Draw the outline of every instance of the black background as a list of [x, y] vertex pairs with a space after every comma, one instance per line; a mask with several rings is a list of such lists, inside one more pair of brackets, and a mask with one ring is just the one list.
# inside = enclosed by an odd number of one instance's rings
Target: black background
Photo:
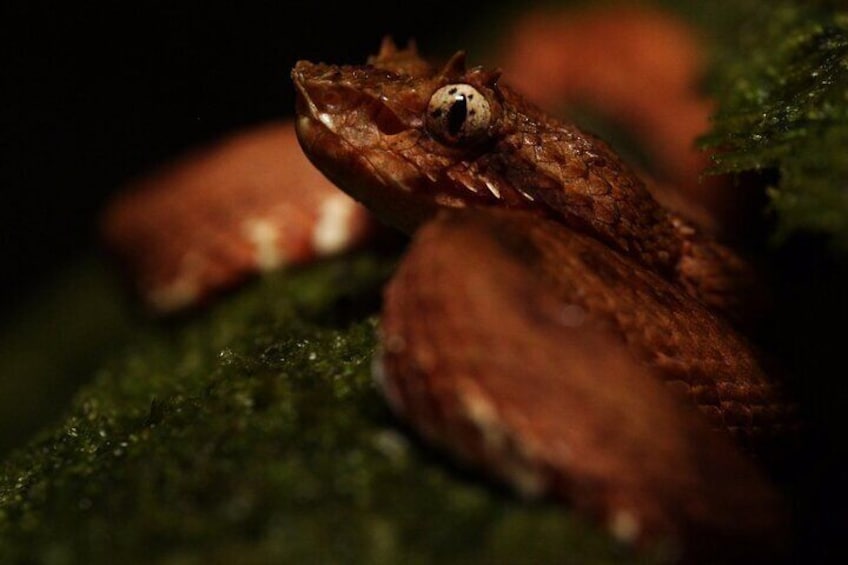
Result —
[[429, 52], [462, 47], [465, 33], [480, 21], [475, 15], [491, 9], [491, 2], [428, 2], [425, 6], [383, 2], [336, 4], [316, 1], [231, 3], [173, 2], [117, 3], [112, 7], [75, 3], [2, 8], [2, 51], [3, 101], [0, 113], [3, 163], [0, 184], [0, 263], [2, 267], [0, 307], [4, 308], [30, 293], [83, 250], [97, 248], [97, 216], [108, 197], [126, 181], [187, 148], [244, 126], [291, 114], [294, 99], [287, 72], [298, 58], [357, 63], [376, 50], [383, 35], [391, 34], [400, 41], [413, 37]]

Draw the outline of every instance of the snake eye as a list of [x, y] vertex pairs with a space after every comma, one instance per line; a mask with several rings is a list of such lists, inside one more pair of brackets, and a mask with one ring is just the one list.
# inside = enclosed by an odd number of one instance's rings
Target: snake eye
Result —
[[491, 122], [492, 115], [490, 105], [484, 96], [475, 88], [470, 85], [457, 83], [444, 86], [435, 91], [431, 97], [427, 109], [426, 126], [431, 135], [446, 143], [453, 145], [475, 142], [485, 135]]

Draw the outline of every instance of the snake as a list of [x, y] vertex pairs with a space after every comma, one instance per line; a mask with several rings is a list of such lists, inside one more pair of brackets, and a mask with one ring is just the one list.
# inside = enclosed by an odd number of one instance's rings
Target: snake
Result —
[[272, 269], [340, 251], [375, 235], [369, 214], [413, 238], [385, 291], [373, 374], [390, 407], [416, 434], [462, 462], [506, 484], [521, 496], [556, 500], [608, 529], [613, 538], [640, 551], [661, 547], [674, 561], [761, 560], [785, 555], [789, 517], [786, 503], [763, 468], [761, 455], [782, 444], [795, 425], [795, 410], [761, 354], [744, 335], [747, 320], [755, 314], [763, 291], [749, 263], [679, 209], [603, 141], [530, 103], [500, 70], [468, 65], [462, 50], [440, 66], [426, 61], [412, 43], [403, 49], [389, 39], [361, 66], [298, 61], [290, 73], [296, 93], [296, 121], [237, 136], [150, 176], [116, 198], [103, 220], [106, 238], [128, 264], [143, 298], [155, 312], [168, 313], [196, 305], [255, 271]]
[[773, 543], [781, 517], [778, 499], [757, 470], [733, 444], [753, 447], [789, 427], [792, 412], [775, 381], [766, 374], [760, 356], [738, 329], [756, 292], [755, 273], [738, 254], [680, 215], [660, 205], [642, 179], [605, 142], [539, 109], [510, 87], [497, 70], [468, 66], [461, 50], [440, 67], [427, 65], [413, 46], [401, 50], [389, 40], [366, 65], [335, 65], [298, 61], [291, 74], [297, 93], [297, 134], [307, 158], [337, 186], [362, 203], [383, 222], [415, 236], [412, 246], [386, 291], [375, 374], [393, 409], [425, 438], [530, 495], [550, 494], [606, 524], [617, 539], [640, 546], [669, 542], [689, 556], [708, 554], [720, 539], [723, 550], [747, 551]]

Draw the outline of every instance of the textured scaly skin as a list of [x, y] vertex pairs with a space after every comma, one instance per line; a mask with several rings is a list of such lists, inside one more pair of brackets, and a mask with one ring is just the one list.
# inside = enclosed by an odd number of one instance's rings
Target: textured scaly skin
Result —
[[[292, 74], [298, 93], [298, 134], [307, 156], [336, 184], [358, 199], [384, 221], [410, 233], [442, 207], [479, 206], [526, 210], [558, 221], [571, 229], [586, 233], [681, 286], [708, 306], [722, 310], [733, 319], [742, 319], [756, 294], [753, 272], [737, 255], [682, 219], [659, 206], [642, 181], [604, 142], [541, 111], [499, 81], [499, 73], [475, 68], [466, 73], [460, 53], [441, 72], [435, 72], [412, 53], [387, 48], [368, 66], [335, 66], [299, 61]], [[485, 141], [470, 147], [447, 147], [425, 132], [423, 117], [431, 94], [442, 85], [459, 82], [470, 84], [482, 92], [492, 105], [495, 118]]]
[[[780, 553], [784, 540], [782, 503], [752, 464], [714, 427], [730, 429], [745, 436], [764, 428], [778, 434], [784, 415], [773, 401], [774, 391], [744, 341], [681, 290], [616, 253], [604, 253], [602, 243], [522, 212], [462, 210], [443, 214], [422, 228], [386, 293], [381, 330], [383, 347], [379, 379], [392, 406], [426, 438], [479, 465], [529, 495], [551, 494], [607, 526], [616, 539], [645, 546], [659, 540], [677, 547], [685, 561], [766, 561]], [[669, 388], [687, 396], [713, 419], [702, 417]]]
[[[379, 56], [364, 66], [335, 66], [299, 61], [292, 74], [298, 93], [298, 136], [307, 155], [330, 179], [388, 223], [411, 233], [426, 223], [387, 291], [383, 316], [381, 381], [391, 404], [425, 436], [529, 492], [551, 492], [607, 523], [617, 538], [636, 543], [668, 539], [681, 543], [687, 558], [763, 556], [759, 549], [782, 528], [780, 504], [758, 472], [722, 436], [709, 433], [710, 424], [750, 444], [780, 433], [793, 422], [792, 410], [765, 374], [753, 349], [715, 310], [739, 316], [754, 285], [750, 269], [734, 253], [657, 203], [638, 176], [605, 144], [571, 125], [550, 117], [499, 82], [499, 72], [465, 68], [461, 53], [436, 73], [411, 51], [385, 44]], [[484, 135], [472, 143], [446, 144], [428, 128], [426, 114], [431, 96], [444, 85], [469, 84], [487, 99], [493, 118]], [[675, 391], [692, 402], [677, 404]], [[709, 418], [695, 417], [692, 404]]]

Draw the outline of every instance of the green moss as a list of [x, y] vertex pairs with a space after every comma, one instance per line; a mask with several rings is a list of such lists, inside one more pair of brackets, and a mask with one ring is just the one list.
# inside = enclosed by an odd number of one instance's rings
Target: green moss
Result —
[[720, 19], [704, 19], [715, 25], [717, 61], [710, 85], [720, 104], [712, 133], [705, 138], [706, 145], [718, 148], [714, 169], [719, 172], [739, 172], [775, 169], [779, 177], [769, 191], [778, 222], [779, 238], [800, 230], [827, 233], [842, 249], [848, 249], [848, 128], [848, 12], [835, 10], [829, 2], [747, 2], [738, 3]]
[[45, 284], [28, 300], [23, 301], [13, 312], [6, 312], [4, 322], [0, 330], [0, 457], [14, 446], [21, 445], [47, 421], [57, 418], [65, 408], [69, 397], [102, 361], [102, 351], [120, 344], [129, 331], [131, 324], [126, 310], [122, 308], [122, 297], [115, 282], [93, 257], [87, 257], [67, 267]]
[[393, 261], [362, 256], [332, 261], [293, 273], [268, 276], [195, 318], [140, 329], [75, 398], [64, 420], [12, 455], [0, 466], [0, 562], [97, 563], [158, 561], [170, 563], [229, 562], [461, 563], [535, 561], [623, 561], [627, 558], [603, 533], [589, 528], [558, 506], [521, 502], [508, 493], [456, 467], [419, 444], [388, 412], [371, 379], [370, 364], [380, 289]]

